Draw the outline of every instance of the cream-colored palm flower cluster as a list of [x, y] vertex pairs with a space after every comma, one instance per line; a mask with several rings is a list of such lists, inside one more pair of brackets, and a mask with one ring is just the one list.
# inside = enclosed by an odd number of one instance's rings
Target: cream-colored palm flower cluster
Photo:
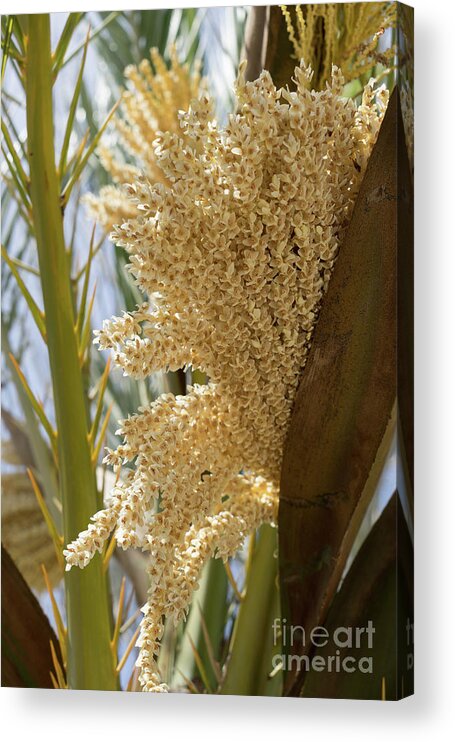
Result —
[[384, 50], [379, 50], [379, 40], [388, 28], [396, 27], [397, 17], [397, 2], [350, 2], [348, 3], [323, 3], [298, 5], [293, 9], [295, 21], [286, 5], [281, 6], [290, 39], [297, 59], [303, 58], [316, 68], [316, 78], [311, 82], [317, 89], [322, 88], [330, 77], [332, 64], [336, 60], [347, 83], [366, 74], [378, 63], [387, 68], [394, 63], [395, 49], [391, 43]]
[[191, 100], [206, 90], [206, 84], [200, 74], [200, 68], [196, 62], [191, 72], [187, 64], [180, 64], [175, 47], [170, 47], [170, 63], [169, 68], [155, 47], [150, 50], [151, 61], [145, 59], [138, 65], [129, 65], [125, 71], [125, 78], [129, 86], [122, 94], [120, 112], [112, 120], [111, 138], [115, 145], [102, 144], [97, 151], [102, 165], [114, 184], [103, 187], [97, 196], [89, 195], [85, 199], [90, 211], [100, 224], [109, 230], [118, 222], [135, 216], [134, 207], [121, 186], [134, 181], [144, 175], [152, 182], [166, 182], [164, 174], [156, 160], [152, 143], [161, 131], [179, 133], [180, 127], [178, 115], [179, 110], [188, 110]]
[[266, 71], [254, 82], [244, 82], [242, 65], [236, 87], [237, 109], [223, 129], [216, 123], [210, 98], [202, 94], [181, 117], [182, 136], [168, 131], [155, 142], [155, 157], [166, 178], [166, 185], [142, 177], [127, 189], [135, 216], [114, 229], [112, 239], [129, 252], [131, 273], [148, 300], [135, 311], [105, 322], [96, 339], [101, 349], [112, 349], [115, 363], [128, 375], [140, 379], [158, 370], [191, 367], [205, 372], [210, 383], [192, 387], [186, 396], [163, 395], [122, 422], [119, 432], [124, 441], [105, 458], [121, 476], [108, 505], [65, 551], [67, 566], [85, 566], [96, 551], [101, 551], [112, 530], [120, 547], [136, 547], [150, 552], [150, 588], [139, 639], [140, 682], [145, 690], [165, 691], [155, 664], [165, 621], [179, 622], [186, 614], [202, 568], [211, 555], [227, 560], [260, 523], [276, 521], [282, 453], [301, 370], [304, 366], [321, 303], [387, 102], [387, 91], [367, 86], [361, 107], [340, 96], [344, 81], [335, 67], [331, 83], [322, 93], [309, 90], [311, 71], [302, 64], [295, 71], [296, 91], [277, 90]]

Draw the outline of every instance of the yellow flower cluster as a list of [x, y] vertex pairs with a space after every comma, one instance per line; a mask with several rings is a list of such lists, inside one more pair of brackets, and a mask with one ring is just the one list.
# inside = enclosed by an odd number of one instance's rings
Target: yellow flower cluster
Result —
[[378, 62], [386, 68], [393, 63], [395, 50], [391, 47], [382, 52], [378, 51], [378, 43], [385, 30], [396, 25], [396, 2], [354, 2], [352, 3], [326, 3], [297, 5], [295, 9], [295, 23], [286, 5], [281, 6], [285, 19], [289, 37], [293, 45], [296, 59], [303, 58], [315, 68], [315, 78], [312, 83], [316, 89], [321, 89], [330, 78], [332, 63], [337, 63], [347, 83], [370, 71]]
[[122, 548], [137, 547], [150, 552], [150, 589], [139, 641], [140, 682], [145, 690], [163, 691], [156, 664], [164, 619], [177, 622], [185, 616], [204, 562], [213, 554], [225, 560], [240, 547], [246, 535], [264, 522], [276, 520], [282, 452], [301, 370], [304, 366], [321, 303], [387, 103], [387, 91], [367, 86], [361, 107], [340, 96], [345, 80], [335, 67], [331, 82], [321, 93], [310, 89], [311, 71], [302, 64], [295, 71], [296, 91], [276, 90], [268, 71], [253, 82], [245, 82], [242, 64], [236, 86], [237, 106], [223, 129], [215, 122], [212, 101], [203, 93], [181, 117], [182, 135], [166, 131], [155, 143], [155, 157], [166, 181], [152, 184], [145, 176], [127, 188], [135, 216], [114, 229], [113, 240], [128, 250], [132, 275], [149, 300], [135, 311], [105, 322], [96, 339], [101, 349], [112, 349], [116, 364], [136, 379], [158, 370], [191, 367], [206, 373], [210, 383], [190, 388], [186, 396], [163, 395], [122, 422], [119, 432], [124, 441], [105, 458], [122, 477], [107, 508], [94, 516], [92, 525], [64, 551], [68, 566], [83, 566], [114, 530], [117, 542]]
[[178, 111], [188, 110], [191, 100], [205, 90], [205, 83], [201, 78], [198, 65], [191, 73], [187, 65], [180, 64], [175, 47], [171, 47], [169, 69], [156, 48], [151, 49], [151, 62], [145, 58], [139, 65], [131, 65], [125, 69], [125, 77], [130, 86], [122, 94], [120, 110], [121, 115], [116, 115], [113, 120], [115, 148], [103, 144], [97, 150], [101, 163], [114, 184], [103, 187], [98, 196], [88, 195], [85, 200], [90, 211], [100, 224], [109, 230], [116, 223], [134, 216], [134, 210], [122, 187], [126, 183], [131, 183], [143, 174], [152, 182], [166, 182], [165, 177], [155, 158], [152, 143], [160, 132], [180, 132]]
[[148, 601], [142, 610], [144, 614], [138, 645], [140, 649], [139, 661], [140, 671], [139, 679], [144, 691], [165, 692], [169, 689], [160, 680], [156, 664], [156, 657], [164, 628], [163, 616], [177, 625], [185, 617], [194, 591], [198, 586], [198, 582], [203, 566], [212, 555], [226, 560], [241, 547], [246, 537], [263, 523], [274, 523], [277, 515], [277, 498], [274, 486], [260, 477], [236, 475], [224, 489], [225, 504], [219, 503], [212, 514], [193, 524], [188, 530], [182, 542], [177, 544], [173, 551], [171, 563], [167, 561], [169, 552], [161, 546], [161, 554], [157, 551], [152, 552], [149, 570], [151, 580]]

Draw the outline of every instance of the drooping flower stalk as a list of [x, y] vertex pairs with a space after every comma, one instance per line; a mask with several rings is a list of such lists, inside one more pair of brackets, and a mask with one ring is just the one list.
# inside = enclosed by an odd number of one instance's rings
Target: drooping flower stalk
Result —
[[253, 83], [244, 82], [242, 65], [236, 87], [237, 107], [224, 129], [215, 122], [211, 98], [203, 93], [180, 118], [181, 134], [166, 131], [157, 138], [153, 153], [165, 179], [159, 184], [141, 176], [127, 189], [134, 216], [114, 228], [112, 239], [130, 254], [130, 269], [147, 301], [135, 311], [105, 322], [96, 339], [102, 349], [112, 349], [115, 363], [133, 378], [142, 378], [158, 370], [191, 367], [206, 373], [209, 384], [191, 387], [187, 396], [164, 395], [121, 423], [123, 442], [105, 458], [122, 475], [105, 510], [93, 517], [88, 529], [64, 550], [68, 568], [86, 565], [112, 532], [121, 548], [138, 547], [150, 553], [150, 588], [139, 640], [140, 680], [144, 690], [163, 691], [156, 663], [165, 618], [176, 623], [185, 617], [203, 565], [213, 555], [227, 560], [259, 524], [276, 520], [282, 452], [299, 379], [305, 363], [320, 307], [387, 102], [387, 91], [366, 86], [361, 107], [341, 96], [344, 79], [334, 67], [331, 82], [322, 92], [310, 90], [311, 70], [302, 63], [295, 71], [296, 91], [277, 90], [266, 71]]

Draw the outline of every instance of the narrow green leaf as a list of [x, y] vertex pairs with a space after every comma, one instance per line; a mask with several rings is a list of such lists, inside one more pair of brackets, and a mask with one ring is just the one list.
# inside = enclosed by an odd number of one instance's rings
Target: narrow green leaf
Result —
[[118, 663], [115, 669], [116, 673], [119, 674], [123, 668], [129, 656], [135, 645], [139, 635], [140, 630], [140, 626], [138, 626], [131, 639], [121, 659]]
[[17, 175], [21, 182], [22, 186], [28, 197], [29, 179], [24, 170], [23, 166], [12, 141], [9, 132], [2, 117], [1, 126], [1, 130], [5, 140], [7, 146], [13, 161], [16, 168]]
[[74, 92], [71, 102], [60, 156], [58, 170], [61, 180], [64, 176], [67, 160], [68, 149], [76, 112], [81, 89], [82, 79], [86, 61], [89, 40], [90, 28], [89, 28], [83, 50], [83, 54]]
[[55, 599], [54, 592], [47, 573], [46, 567], [42, 563], [41, 569], [46, 587], [52, 607], [52, 612], [57, 628], [58, 638], [64, 666], [67, 667], [67, 660], [66, 641], [68, 636], [65, 624], [64, 625], [62, 615]]
[[95, 224], [92, 231], [89, 248], [89, 253], [85, 268], [85, 273], [81, 296], [76, 325], [76, 333], [78, 337], [80, 337], [85, 315], [87, 297], [90, 274], [93, 257], [93, 251], [94, 239], [96, 224]]
[[13, 181], [18, 191], [19, 198], [20, 198], [26, 211], [29, 212], [31, 208], [29, 199], [28, 194], [22, 183], [21, 179], [14, 166], [14, 162], [12, 160], [8, 155], [6, 150], [2, 145], [1, 149], [11, 175]]
[[25, 52], [25, 45], [24, 34], [21, 25], [21, 18], [16, 15], [13, 16], [14, 31], [14, 35], [19, 45], [21, 53], [24, 54]]
[[78, 146], [70, 158], [67, 164], [67, 172], [70, 172], [76, 162], [78, 162], [87, 143], [91, 130], [87, 129], [80, 142]]
[[91, 324], [91, 315], [96, 292], [96, 283], [93, 290], [93, 291], [86, 314], [85, 321], [82, 327], [79, 340], [79, 352], [80, 362], [82, 363], [84, 358], [85, 352], [87, 348], [90, 336]]
[[[3, 181], [10, 197], [13, 198], [17, 206], [18, 212], [29, 232], [32, 236], [34, 233], [34, 229], [31, 217], [31, 210], [27, 210], [27, 207], [23, 204], [22, 195], [18, 191], [17, 187], [15, 187], [15, 183], [12, 178], [8, 178], [3, 173]], [[2, 197], [2, 207], [3, 205], [3, 195]]]
[[63, 191], [61, 198], [62, 208], [67, 204], [72, 190], [75, 184], [78, 180], [87, 163], [89, 158], [96, 148], [100, 139], [113, 115], [117, 109], [120, 103], [119, 99], [111, 109], [102, 125], [97, 133], [90, 143], [86, 151], [76, 163], [70, 178]]
[[67, 687], [67, 685], [63, 670], [57, 656], [54, 645], [53, 641], [51, 639], [50, 645], [53, 663], [58, 683], [58, 687], [62, 689]]
[[[94, 247], [92, 256], [92, 260], [94, 259], [100, 250], [106, 237], [104, 233], [98, 242]], [[78, 283], [80, 279], [85, 273], [87, 268], [87, 264], [85, 264], [75, 275], [72, 280], [76, 283]]]
[[64, 63], [64, 57], [73, 36], [75, 30], [84, 16], [84, 13], [70, 13], [68, 17], [52, 57], [53, 57], [53, 65], [52, 69], [53, 79], [55, 80]]
[[214, 649], [211, 641], [207, 626], [202, 610], [200, 606], [198, 606], [200, 614], [201, 625], [205, 644], [211, 668], [219, 684], [221, 682], [222, 678], [220, 667], [218, 662], [216, 661]]
[[57, 560], [63, 575], [64, 568], [64, 564], [62, 551], [63, 547], [63, 538], [58, 532], [54, 521], [47, 506], [34, 475], [29, 467], [27, 471], [33, 490], [40, 508], [50, 536], [53, 542], [56, 554]]
[[7, 18], [6, 25], [6, 31], [4, 41], [2, 44], [3, 52], [2, 62], [1, 67], [1, 78], [2, 82], [3, 82], [7, 61], [12, 51], [11, 47], [12, 45], [11, 40], [13, 25], [13, 17], [11, 16]]
[[124, 609], [125, 587], [127, 578], [123, 577], [121, 583], [119, 595], [117, 614], [115, 622], [114, 630], [112, 640], [112, 647], [115, 659], [116, 662], [117, 658], [117, 654], [118, 644]]
[[111, 360], [109, 356], [106, 364], [105, 369], [100, 381], [97, 406], [95, 414], [89, 436], [92, 444], [96, 438], [101, 417], [103, 407], [104, 399], [104, 395], [106, 388], [108, 380]]
[[230, 585], [233, 590], [234, 594], [240, 604], [243, 601], [244, 597], [238, 587], [232, 572], [229, 562], [225, 562], [224, 566], [228, 580]]
[[107, 411], [102, 425], [97, 444], [94, 448], [92, 455], [92, 464], [96, 465], [106, 433], [109, 421], [112, 411], [112, 404]]
[[50, 452], [45, 442], [37, 419], [29, 398], [24, 389], [16, 366], [12, 361], [11, 349], [9, 341], [7, 328], [2, 318], [1, 333], [1, 344], [6, 364], [11, 373], [11, 378], [16, 390], [20, 406], [24, 415], [28, 441], [32, 452], [34, 466], [36, 470], [45, 495], [47, 504], [55, 520], [59, 519], [61, 514], [58, 505], [60, 497], [55, 466]]
[[9, 267], [24, 298], [30, 310], [40, 333], [46, 343], [46, 331], [44, 315], [36, 303], [25, 284], [18, 271], [15, 265], [10, 258], [4, 246], [2, 244], [1, 253], [3, 258]]
[[[93, 32], [90, 36], [88, 40], [89, 42], [93, 39], [97, 37], [119, 14], [120, 16], [120, 11], [112, 11], [107, 17]], [[84, 42], [76, 47], [74, 51], [64, 60], [59, 69], [61, 69], [73, 59], [79, 52], [82, 49], [86, 42]]]
[[[77, 192], [75, 198], [75, 205], [72, 216], [72, 222], [71, 235], [69, 243], [67, 250], [70, 260], [70, 265], [73, 266], [73, 261], [75, 241], [79, 220], [78, 220], [81, 201], [80, 197], [81, 193], [81, 185], [80, 182], [77, 186]], [[72, 277], [72, 283], [76, 283]]]
[[57, 435], [55, 431], [47, 418], [42, 404], [37, 399], [33, 393], [19, 365], [13, 355], [10, 353], [10, 358], [30, 402], [38, 418], [46, 432], [54, 449], [56, 450], [56, 445]]
[[196, 665], [203, 683], [206, 690], [210, 693], [212, 689], [211, 688], [210, 683], [207, 676], [204, 664], [200, 655], [191, 637], [188, 634], [188, 640], [190, 643], [193, 653]]
[[[24, 65], [19, 62], [14, 56], [9, 56], [10, 60], [11, 66], [15, 73], [19, 82], [21, 87], [25, 90], [24, 66]], [[21, 107], [23, 107], [23, 103], [20, 103]], [[2, 89], [2, 95], [5, 93]], [[12, 99], [12, 96], [9, 97]]]
[[23, 109], [24, 105], [23, 100], [21, 100], [17, 97], [13, 95], [8, 91], [4, 90], [2, 90], [2, 95], [5, 99], [11, 103], [13, 103], [18, 106], [18, 107]]
[[30, 265], [15, 257], [10, 257], [10, 261], [18, 268], [27, 272], [39, 278], [39, 270], [33, 266]]

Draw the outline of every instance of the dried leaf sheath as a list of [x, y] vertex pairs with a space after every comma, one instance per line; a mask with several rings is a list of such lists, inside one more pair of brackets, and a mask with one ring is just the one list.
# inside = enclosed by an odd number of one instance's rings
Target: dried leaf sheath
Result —
[[[284, 451], [280, 490], [279, 527], [283, 616], [293, 625], [301, 625], [307, 630], [322, 623], [345, 563], [350, 529], [356, 519], [363, 489], [387, 426], [396, 394], [396, 348], [397, 212], [399, 195], [397, 185], [397, 130], [402, 126], [398, 97], [394, 91], [369, 163], [320, 315], [305, 369], [300, 384]], [[304, 680], [303, 675], [287, 678], [287, 694], [298, 694]], [[406, 153], [401, 146], [399, 164], [401, 173], [408, 173]], [[304, 654], [306, 649], [295, 640], [291, 653]]]

